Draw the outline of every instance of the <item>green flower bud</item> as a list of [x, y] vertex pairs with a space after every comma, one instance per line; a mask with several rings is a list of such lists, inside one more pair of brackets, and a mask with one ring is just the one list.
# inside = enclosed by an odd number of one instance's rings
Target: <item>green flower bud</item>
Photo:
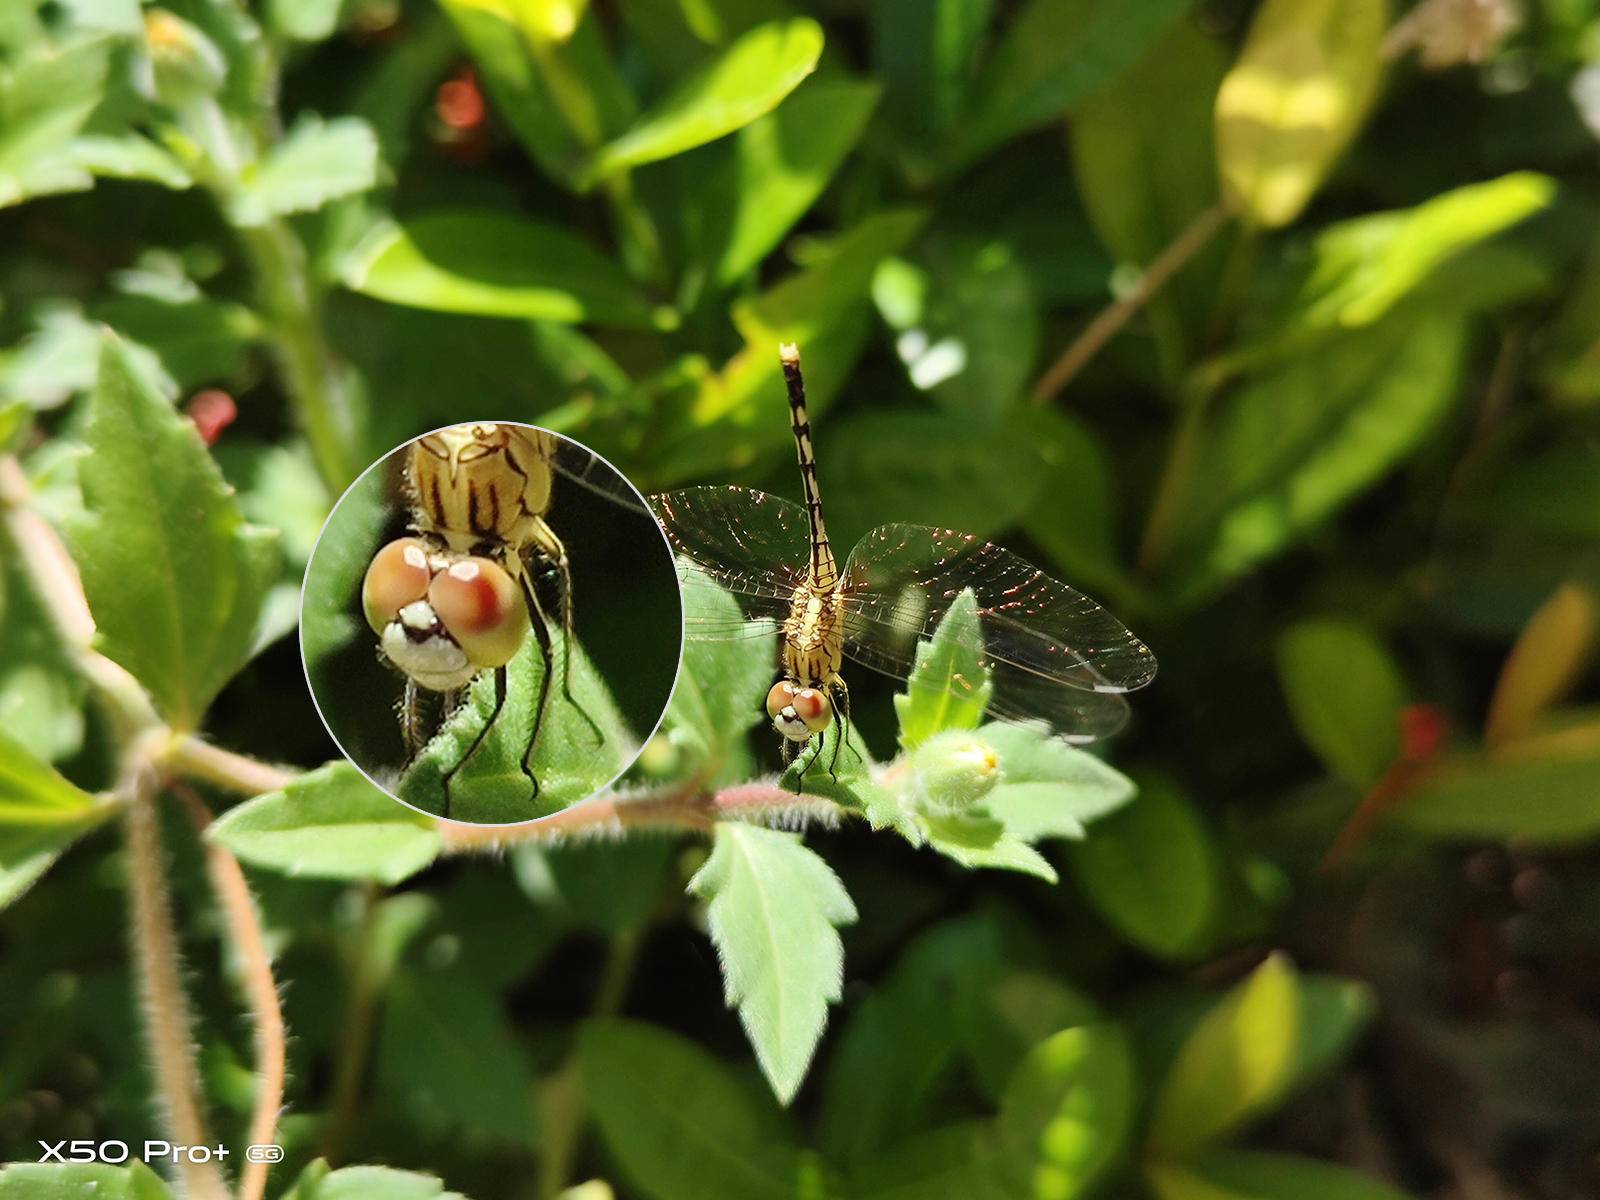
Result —
[[195, 100], [217, 94], [226, 78], [227, 64], [222, 52], [199, 28], [168, 10], [153, 7], [145, 15], [145, 42], [153, 70], [156, 95], [164, 104], [180, 109]]
[[907, 763], [919, 804], [930, 811], [952, 812], [967, 808], [983, 798], [1000, 782], [1003, 773], [996, 752], [988, 743], [971, 731], [951, 730], [930, 737], [911, 752]]

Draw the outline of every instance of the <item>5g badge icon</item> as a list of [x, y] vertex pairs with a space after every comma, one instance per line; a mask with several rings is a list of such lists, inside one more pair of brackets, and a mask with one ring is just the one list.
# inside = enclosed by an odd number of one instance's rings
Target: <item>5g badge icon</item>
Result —
[[275, 1164], [283, 1161], [285, 1154], [284, 1148], [276, 1144], [251, 1144], [246, 1148], [245, 1155], [247, 1162], [254, 1163]]

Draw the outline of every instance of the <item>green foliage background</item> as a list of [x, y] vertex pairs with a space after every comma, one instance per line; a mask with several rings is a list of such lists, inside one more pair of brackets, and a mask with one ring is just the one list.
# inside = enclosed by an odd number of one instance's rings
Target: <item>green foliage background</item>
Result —
[[[1249, 1200], [1594, 1194], [1599, 953], [1600, 718], [1590, 660], [1600, 608], [1599, 8], [1590, 0], [1264, 0], [833, 0], [803, 9], [778, 0], [25, 0], [0, 10], [0, 904], [0, 1158], [31, 1164], [41, 1140], [168, 1137], [186, 1007], [203, 1113], [235, 1155], [222, 1174], [243, 1200], [878, 1198]], [[918, 520], [994, 537], [1105, 601], [1155, 647], [1163, 671], [1104, 760], [971, 711], [932, 719], [917, 687], [854, 689], [861, 760], [786, 796], [760, 718], [770, 643], [690, 647], [673, 714], [607, 817], [485, 848], [380, 796], [333, 754], [306, 695], [293, 633], [301, 574], [327, 508], [368, 461], [422, 430], [468, 417], [539, 421], [589, 442], [649, 490], [723, 480], [796, 494], [775, 346], [803, 347], [830, 525], [842, 547], [881, 521]], [[243, 862], [290, 1033], [280, 1167], [254, 1180], [237, 1162], [254, 1110], [277, 1108], [251, 1034], [248, 945], [207, 874]], [[203, 1172], [25, 1165], [0, 1169], [0, 1197], [224, 1195]], [[184, 971], [160, 948], [166, 885]], [[948, 628], [918, 658], [931, 673], [955, 645]], [[326, 652], [361, 634], [325, 613]], [[188, 1003], [160, 1001], [163, 963]]]

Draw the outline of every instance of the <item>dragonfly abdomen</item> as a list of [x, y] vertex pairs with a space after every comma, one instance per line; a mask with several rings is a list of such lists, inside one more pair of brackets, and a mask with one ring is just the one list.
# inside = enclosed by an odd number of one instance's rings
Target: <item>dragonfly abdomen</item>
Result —
[[820, 590], [830, 589], [838, 579], [837, 566], [824, 524], [808, 415], [797, 347], [791, 343], [780, 347], [780, 358], [785, 379], [791, 413], [791, 428], [795, 440], [804, 491], [810, 538], [810, 548], [808, 568], [810, 584]]

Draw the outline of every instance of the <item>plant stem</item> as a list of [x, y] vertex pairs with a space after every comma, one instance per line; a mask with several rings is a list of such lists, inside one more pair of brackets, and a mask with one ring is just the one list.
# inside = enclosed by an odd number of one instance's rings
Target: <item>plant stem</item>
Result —
[[368, 884], [362, 889], [360, 922], [357, 930], [353, 964], [350, 971], [349, 995], [340, 1024], [343, 1033], [334, 1067], [329, 1119], [320, 1152], [331, 1163], [338, 1163], [340, 1149], [353, 1126], [372, 1037], [372, 1029], [380, 983], [373, 962], [377, 907], [381, 893], [376, 885]]
[[1041, 377], [1032, 392], [1033, 403], [1043, 405], [1064, 389], [1134, 315], [1224, 228], [1230, 218], [1228, 209], [1220, 203], [1203, 212], [1153, 259], [1130, 291], [1100, 312]]
[[358, 475], [358, 465], [351, 453], [353, 438], [343, 411], [331, 352], [321, 328], [321, 298], [307, 267], [305, 248], [285, 221], [273, 220], [258, 227], [240, 227], [237, 231], [256, 278], [259, 309], [268, 327], [271, 344], [297, 424], [306, 437], [321, 476], [335, 500]]
[[[212, 1146], [201, 1111], [201, 1090], [195, 1060], [189, 1004], [182, 984], [179, 953], [166, 880], [153, 766], [135, 750], [120, 789], [128, 800], [126, 857], [131, 905], [131, 939], [147, 1033], [147, 1043], [169, 1132], [178, 1144]], [[180, 1154], [177, 1170], [189, 1200], [224, 1200], [228, 1192], [214, 1163], [195, 1163]]]
[[[244, 989], [252, 1017], [256, 1062], [257, 1099], [248, 1134], [248, 1145], [274, 1144], [286, 1081], [286, 1031], [270, 957], [267, 952], [256, 907], [240, 864], [230, 851], [218, 844], [204, 841], [209, 876], [242, 969]], [[238, 1200], [262, 1200], [270, 1171], [269, 1163], [247, 1161], [239, 1181]], [[202, 836], [212, 816], [193, 789], [179, 782], [173, 786]]]
[[168, 745], [162, 757], [162, 767], [176, 774], [195, 779], [232, 792], [250, 796], [281, 790], [296, 778], [297, 772], [273, 765], [211, 745], [195, 735], [186, 734], [174, 738]]

